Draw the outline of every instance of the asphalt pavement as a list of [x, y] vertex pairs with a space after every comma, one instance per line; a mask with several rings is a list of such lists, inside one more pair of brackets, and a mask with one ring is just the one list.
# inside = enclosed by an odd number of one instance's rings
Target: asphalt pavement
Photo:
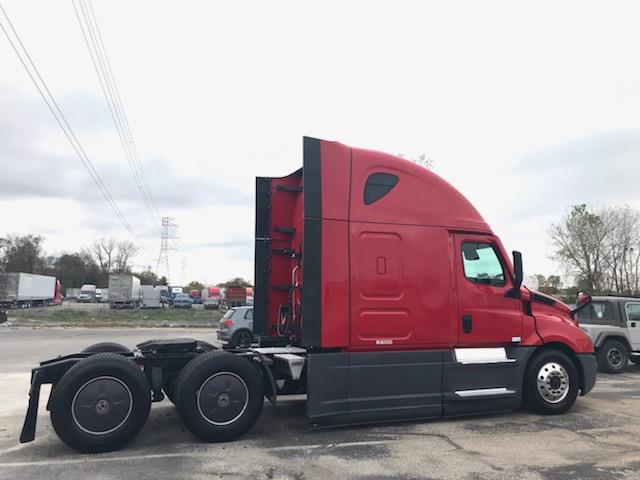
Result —
[[[65, 446], [54, 433], [42, 400], [35, 442], [20, 445], [18, 439], [26, 407], [30, 368], [41, 360], [76, 351], [98, 341], [115, 341], [130, 346], [147, 339], [188, 336], [214, 342], [214, 332], [203, 329], [33, 329], [2, 327], [0, 331], [0, 480], [36, 479], [93, 480], [122, 479], [297, 479], [426, 479], [611, 480], [640, 478], [640, 367], [632, 366], [621, 375], [600, 375], [595, 388], [588, 396], [580, 397], [571, 412], [560, 416], [541, 416], [519, 411], [507, 414], [459, 419], [332, 429], [313, 429], [306, 418], [304, 396], [280, 402], [276, 408], [266, 403], [261, 418], [249, 433], [237, 441], [224, 444], [203, 444], [194, 439], [182, 426], [171, 403], [166, 400], [154, 405], [146, 426], [134, 441], [118, 452], [96, 455], [81, 455]], [[42, 393], [47, 399], [48, 389]]]

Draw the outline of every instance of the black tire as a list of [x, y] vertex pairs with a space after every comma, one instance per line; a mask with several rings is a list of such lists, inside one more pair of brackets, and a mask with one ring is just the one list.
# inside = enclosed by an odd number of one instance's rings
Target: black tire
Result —
[[163, 385], [163, 390], [165, 394], [169, 401], [175, 405], [176, 405], [176, 391], [177, 379], [173, 379], [168, 381]]
[[611, 373], [622, 373], [627, 365], [629, 356], [627, 347], [622, 342], [615, 340], [606, 340], [602, 346], [598, 349], [596, 354], [598, 367], [602, 372]]
[[580, 380], [578, 370], [573, 361], [563, 352], [556, 350], [542, 350], [532, 359], [527, 367], [524, 382], [524, 402], [529, 409], [537, 413], [549, 415], [561, 414], [569, 410], [574, 404], [578, 394]]
[[200, 340], [197, 340], [197, 347], [198, 349], [206, 352], [207, 351], [217, 350], [219, 348], [214, 345], [208, 342]]
[[130, 353], [131, 351], [129, 348], [121, 344], [113, 342], [101, 342], [90, 346], [82, 350], [81, 353], [109, 353], [107, 352], [116, 353]]
[[151, 403], [150, 387], [142, 370], [131, 360], [115, 353], [98, 353], [82, 360], [69, 369], [58, 383], [52, 394], [51, 403], [51, 421], [55, 431], [62, 441], [79, 452], [86, 453], [93, 453], [117, 450], [134, 438], [143, 427], [147, 419]]
[[[176, 394], [178, 410], [184, 424], [196, 437], [205, 442], [224, 442], [234, 440], [248, 431], [254, 424], [262, 411], [264, 400], [264, 384], [262, 376], [255, 364], [248, 360], [221, 350], [217, 350], [204, 353], [191, 360], [184, 368], [178, 377]], [[201, 400], [210, 403], [202, 405]]]
[[240, 329], [234, 333], [230, 341], [229, 340], [228, 348], [249, 348], [253, 341], [253, 333], [249, 330], [244, 329]]

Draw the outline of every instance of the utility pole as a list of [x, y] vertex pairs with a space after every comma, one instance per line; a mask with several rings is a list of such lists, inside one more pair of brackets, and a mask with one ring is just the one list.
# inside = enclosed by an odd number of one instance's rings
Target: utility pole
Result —
[[[170, 278], [169, 257], [169, 253], [177, 250], [176, 242], [177, 240], [177, 224], [175, 224], [175, 219], [170, 217], [162, 217], [161, 238], [160, 251], [157, 265], [158, 275], [165, 274], [168, 280]], [[160, 270], [161, 266], [163, 270]]]

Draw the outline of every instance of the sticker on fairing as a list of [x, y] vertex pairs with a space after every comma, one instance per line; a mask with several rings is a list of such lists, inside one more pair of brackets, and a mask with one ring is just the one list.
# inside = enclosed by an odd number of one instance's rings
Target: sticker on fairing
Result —
[[391, 339], [379, 339], [377, 340], [376, 341], [376, 345], [391, 345], [393, 344], [393, 340]]

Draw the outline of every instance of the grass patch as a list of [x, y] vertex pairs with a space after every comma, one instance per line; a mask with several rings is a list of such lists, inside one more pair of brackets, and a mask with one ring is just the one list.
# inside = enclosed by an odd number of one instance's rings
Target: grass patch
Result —
[[71, 326], [104, 327], [212, 327], [216, 326], [224, 313], [216, 310], [192, 309], [149, 309], [113, 310], [104, 305], [86, 304], [88, 305], [70, 304], [56, 307], [38, 308], [15, 310], [10, 310], [8, 314], [11, 324], [17, 326]]

